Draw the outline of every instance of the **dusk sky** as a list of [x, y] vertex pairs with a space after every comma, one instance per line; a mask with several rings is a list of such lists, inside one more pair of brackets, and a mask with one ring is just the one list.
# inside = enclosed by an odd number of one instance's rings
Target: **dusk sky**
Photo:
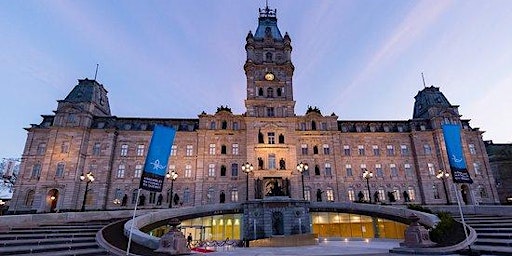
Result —
[[[95, 0], [81, 1], [0, 1], [0, 70], [2, 92], [0, 113], [3, 118], [0, 135], [0, 157], [21, 157], [27, 134], [23, 128], [42, 121], [41, 115], [53, 114], [59, 100], [63, 99], [77, 83], [77, 79], [94, 78], [95, 68], [99, 64], [97, 80], [106, 87], [113, 115], [121, 117], [196, 118], [201, 112], [214, 113], [219, 105], [229, 105], [235, 114], [245, 113], [246, 86], [243, 66], [245, 59], [245, 38], [248, 32], [257, 28], [258, 9], [265, 6], [264, 0], [114, 1]], [[295, 66], [294, 81], [295, 114], [304, 115], [308, 105], [317, 106], [324, 115], [337, 114], [340, 120], [407, 120], [412, 118], [414, 97], [423, 87], [421, 72], [425, 74], [425, 84], [439, 87], [452, 105], [458, 105], [463, 119], [471, 119], [470, 125], [485, 131], [483, 139], [501, 143], [512, 143], [512, 1], [384, 0], [269, 0], [269, 8], [277, 8], [278, 25], [282, 34], [288, 32], [292, 41], [292, 61]]]

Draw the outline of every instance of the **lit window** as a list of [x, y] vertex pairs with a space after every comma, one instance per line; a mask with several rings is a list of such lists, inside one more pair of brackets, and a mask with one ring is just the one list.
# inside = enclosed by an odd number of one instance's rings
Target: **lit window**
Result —
[[192, 156], [193, 154], [193, 145], [186, 145], [186, 156]]
[[268, 135], [268, 144], [275, 144], [275, 134], [274, 132], [270, 132], [266, 135]]
[[355, 193], [353, 189], [351, 188], [349, 188], [348, 191], [348, 197], [349, 201], [353, 201], [357, 200], [355, 198]]
[[234, 202], [238, 202], [238, 191], [237, 189], [233, 189], [232, 191], [231, 189], [231, 201]]
[[170, 155], [172, 156], [176, 156], [177, 154], [177, 149], [178, 151], [177, 145], [173, 145], [172, 144], [171, 149]]
[[408, 193], [410, 202], [411, 201], [415, 201], [415, 192], [414, 187], [408, 187]]
[[208, 171], [208, 176], [210, 177], [214, 177], [215, 175], [215, 164], [209, 164]]
[[238, 155], [239, 153], [239, 144], [232, 144], [232, 154], [234, 155]]
[[334, 200], [334, 193], [332, 188], [328, 187], [326, 190], [326, 200], [329, 202], [333, 202]]
[[121, 150], [120, 155], [123, 156], [127, 156], [128, 152], [128, 145], [126, 144], [122, 144], [121, 146]]
[[192, 176], [192, 166], [188, 164], [185, 167], [185, 172], [184, 174], [185, 178], [191, 178]]
[[134, 177], [135, 178], [140, 178], [142, 173], [143, 166], [142, 164], [138, 164], [135, 166]]
[[215, 155], [216, 153], [216, 145], [214, 144], [210, 144], [209, 147], [209, 154], [211, 155]]
[[470, 154], [475, 155], [476, 153], [476, 149], [474, 144], [470, 144], [468, 145], [469, 147]]
[[137, 148], [136, 152], [137, 156], [143, 156], [144, 154], [145, 145], [143, 144], [139, 144], [138, 146], [137, 144]]
[[385, 191], [383, 188], [379, 188], [378, 191], [379, 195], [378, 193], [378, 196], [381, 202], [384, 202], [386, 200], [386, 196]]
[[304, 191], [304, 196], [305, 200], [310, 201], [311, 199], [311, 189], [310, 187], [306, 187]]
[[124, 164], [120, 164], [118, 167], [117, 174], [117, 178], [124, 178], [125, 172], [125, 168], [126, 168]]
[[429, 175], [436, 175], [435, 173], [435, 169], [434, 164], [430, 163], [427, 164]]
[[400, 190], [398, 187], [394, 187], [393, 190], [393, 191], [395, 198], [397, 201], [400, 200], [401, 195]]

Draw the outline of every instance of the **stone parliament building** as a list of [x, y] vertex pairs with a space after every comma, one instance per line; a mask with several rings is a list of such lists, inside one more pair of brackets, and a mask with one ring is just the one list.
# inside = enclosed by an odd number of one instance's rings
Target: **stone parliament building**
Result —
[[[221, 106], [213, 113], [200, 113], [197, 118], [154, 118], [118, 117], [111, 114], [106, 87], [95, 80], [81, 79], [66, 97], [59, 101], [53, 115], [42, 115], [43, 121], [26, 129], [28, 134], [21, 161], [20, 174], [9, 209], [11, 213], [79, 211], [84, 203], [86, 210], [130, 209], [134, 207], [141, 174], [154, 125], [173, 126], [177, 131], [169, 161], [168, 170], [177, 172], [178, 177], [173, 183], [174, 197], [171, 193], [171, 180], [166, 180], [163, 193], [141, 191], [140, 208], [167, 208], [172, 200], [177, 207], [240, 202], [274, 196], [281, 196], [312, 201], [335, 202], [370, 201], [391, 204], [443, 204], [456, 202], [456, 193], [461, 193], [464, 204], [499, 204], [495, 183], [480, 130], [470, 126], [468, 119], [461, 119], [457, 105], [452, 105], [437, 87], [425, 87], [416, 95], [412, 120], [361, 121], [341, 120], [334, 114], [325, 115], [316, 107], [309, 107], [304, 114], [296, 112], [293, 94], [293, 73], [291, 37], [285, 32], [284, 37], [277, 25], [276, 11], [267, 8], [260, 10], [258, 26], [255, 32], [248, 32], [245, 47], [247, 58], [244, 67], [246, 78], [246, 112], [241, 114], [232, 113], [229, 107]], [[453, 185], [451, 178], [443, 180], [436, 177], [439, 170], [450, 171], [441, 124], [460, 124], [463, 150], [469, 172], [474, 183]], [[94, 176], [94, 181], [86, 184], [79, 176], [90, 171]], [[242, 166], [247, 162], [255, 166], [250, 173], [242, 172]], [[302, 173], [297, 170], [298, 163], [307, 163], [309, 168]], [[373, 177], [367, 181], [362, 174], [365, 170], [373, 172]]]

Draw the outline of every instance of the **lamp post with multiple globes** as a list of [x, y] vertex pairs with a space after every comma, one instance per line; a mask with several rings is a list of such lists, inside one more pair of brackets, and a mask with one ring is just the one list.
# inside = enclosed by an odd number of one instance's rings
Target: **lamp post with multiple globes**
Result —
[[83, 200], [81, 208], [81, 211], [85, 211], [85, 208], [86, 200], [89, 188], [89, 184], [95, 180], [94, 176], [92, 172], [88, 172], [88, 173], [84, 175], [83, 172], [80, 176], [80, 180], [86, 182], [86, 185]]
[[166, 178], [170, 179], [171, 181], [170, 195], [169, 202], [169, 208], [172, 208], [173, 196], [173, 187], [174, 181], [178, 178], [178, 174], [174, 170], [170, 172], [169, 171], [166, 175]]
[[370, 180], [373, 176], [373, 174], [372, 172], [367, 170], [368, 169], [364, 169], [363, 174], [362, 174], [364, 179], [366, 179], [368, 194], [369, 202], [372, 203], [371, 197], [372, 197], [370, 190], [369, 182], [369, 178]]
[[297, 170], [301, 173], [301, 177], [302, 189], [303, 200], [305, 200], [305, 193], [304, 180], [304, 176], [303, 172], [308, 170], [308, 165], [309, 164], [300, 162], [297, 166]]
[[446, 179], [448, 179], [450, 175], [448, 172], [442, 170], [438, 170], [438, 175], [437, 173], [436, 178], [441, 179], [442, 181], [445, 194], [446, 200], [446, 204], [448, 205], [450, 204], [449, 197], [446, 185]]
[[241, 166], [242, 170], [242, 171], [246, 173], [247, 177], [246, 182], [246, 201], [250, 200], [249, 199], [249, 174], [253, 169], [253, 165], [248, 162], [247, 162]]

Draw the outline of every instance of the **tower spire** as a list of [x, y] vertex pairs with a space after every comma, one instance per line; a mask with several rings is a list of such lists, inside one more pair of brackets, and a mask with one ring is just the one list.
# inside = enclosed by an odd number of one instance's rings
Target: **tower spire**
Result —
[[426, 87], [426, 85], [424, 76], [423, 71], [421, 74], [424, 87], [425, 89]]

